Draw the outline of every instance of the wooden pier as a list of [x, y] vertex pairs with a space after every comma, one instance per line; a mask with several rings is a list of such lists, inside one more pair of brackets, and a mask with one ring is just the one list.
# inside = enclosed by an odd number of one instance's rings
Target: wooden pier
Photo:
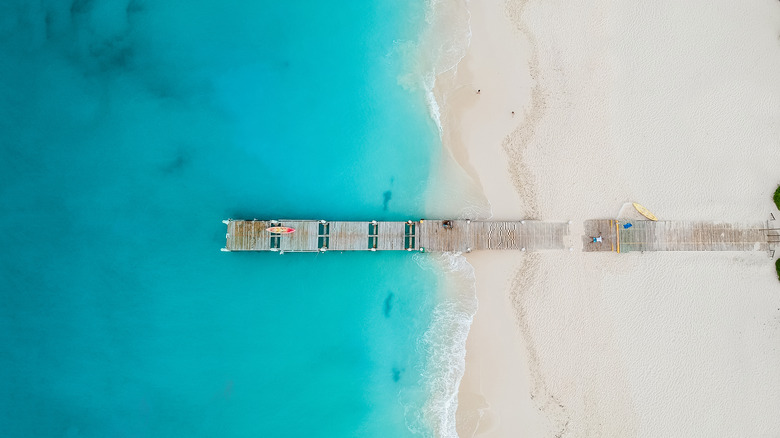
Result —
[[[377, 221], [273, 220], [226, 220], [227, 230], [225, 251], [323, 252], [328, 251], [382, 251], [467, 252], [479, 250], [505, 250], [528, 251], [571, 249], [568, 244], [569, 224], [564, 222], [516, 221], [427, 220], [405, 222]], [[657, 221], [639, 220], [605, 220], [585, 220], [581, 248], [586, 252], [610, 252], [623, 253], [639, 251], [773, 251], [780, 243], [780, 228], [770, 228], [767, 222], [744, 224], [716, 222]], [[295, 228], [295, 232], [288, 234], [270, 233], [268, 229], [276, 226]]]
[[[769, 251], [775, 243], [777, 232], [771, 233], [766, 223], [741, 224], [717, 222], [706, 222], [626, 220], [589, 220], [584, 223], [583, 251], [589, 252], [610, 251], [621, 253], [637, 251]], [[601, 237], [601, 242], [592, 242], [596, 237]]]
[[[226, 220], [227, 230], [225, 251], [268, 251], [291, 252], [358, 251], [400, 251], [467, 252], [478, 250], [506, 250], [533, 251], [566, 248], [565, 239], [569, 232], [568, 223], [529, 221], [424, 220], [400, 222], [374, 221], [359, 222], [302, 220], [276, 220], [272, 221], [258, 220]], [[267, 229], [275, 226], [291, 227], [297, 231], [290, 234], [270, 233]]]

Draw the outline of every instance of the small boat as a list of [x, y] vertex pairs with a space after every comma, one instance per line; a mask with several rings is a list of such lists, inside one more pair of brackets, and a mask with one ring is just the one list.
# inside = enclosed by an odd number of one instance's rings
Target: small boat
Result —
[[284, 234], [290, 234], [296, 231], [295, 230], [294, 228], [278, 226], [273, 226], [275, 227], [270, 227], [265, 230], [269, 232], [271, 233]]
[[657, 217], [646, 208], [643, 206], [637, 203], [633, 203], [633, 205], [639, 213], [640, 213], [647, 218], [652, 221], [657, 221], [658, 219]]

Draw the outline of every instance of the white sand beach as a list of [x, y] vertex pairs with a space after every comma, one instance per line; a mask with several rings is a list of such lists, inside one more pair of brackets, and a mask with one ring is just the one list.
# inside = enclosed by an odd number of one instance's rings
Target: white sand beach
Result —
[[457, 421], [460, 437], [561, 436], [780, 436], [780, 286], [767, 253], [584, 253], [579, 251], [582, 220], [637, 214], [623, 205], [636, 200], [665, 220], [763, 221], [778, 215], [770, 197], [780, 180], [780, 5], [771, 1], [610, 2], [594, 1], [486, 0], [470, 3], [472, 39], [468, 52], [455, 71], [437, 77], [436, 96], [442, 111], [443, 141], [466, 172], [478, 181], [497, 219], [571, 220], [572, 252], [470, 254], [468, 260], [475, 268], [479, 306], [467, 342], [466, 371], [460, 387]]

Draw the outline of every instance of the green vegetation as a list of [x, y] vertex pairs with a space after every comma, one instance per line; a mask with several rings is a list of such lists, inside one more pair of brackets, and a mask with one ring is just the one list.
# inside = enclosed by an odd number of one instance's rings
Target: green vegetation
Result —
[[778, 187], [775, 192], [773, 198], [774, 202], [779, 210], [780, 210], [780, 185], [778, 185]]
[[[779, 210], [780, 210], [780, 185], [778, 185], [778, 187], [774, 193], [773, 200]], [[780, 280], [780, 259], [776, 259], [776, 269], [778, 277], [778, 280]]]
[[776, 260], [776, 269], [778, 277], [778, 280], [780, 280], [780, 258]]

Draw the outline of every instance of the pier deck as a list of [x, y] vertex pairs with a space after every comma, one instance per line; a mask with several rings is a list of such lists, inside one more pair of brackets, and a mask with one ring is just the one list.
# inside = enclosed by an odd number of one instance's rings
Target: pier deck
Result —
[[[648, 221], [590, 220], [585, 222], [583, 241], [583, 252], [613, 251], [623, 253], [635, 251], [769, 251], [771, 243], [766, 222], [749, 224], [693, 221]], [[593, 237], [602, 236], [602, 243], [593, 243]], [[628, 228], [623, 227], [628, 223], [632, 225]]]
[[[531, 221], [480, 221], [458, 220], [427, 220], [400, 222], [375, 221], [365, 222], [294, 220], [262, 221], [227, 220], [226, 251], [276, 251], [289, 252], [350, 251], [420, 250], [438, 252], [468, 252], [476, 250], [510, 250], [531, 251], [566, 248], [564, 240], [569, 231], [567, 223]], [[273, 234], [266, 230], [273, 225], [296, 228], [294, 233], [285, 235]]]
[[[345, 221], [285, 220], [270, 221], [258, 220], [227, 220], [226, 251], [269, 251], [292, 252], [355, 251], [401, 251], [466, 252], [481, 250], [508, 250], [529, 251], [566, 249], [570, 226], [564, 222], [517, 221], [424, 220], [401, 222], [377, 221]], [[768, 223], [742, 223], [628, 220], [585, 220], [582, 240], [584, 252], [685, 251], [773, 251], [780, 243], [780, 229], [769, 227]], [[292, 227], [297, 231], [285, 235], [270, 233], [267, 229], [274, 226]], [[593, 237], [601, 237], [601, 242], [593, 242]]]

